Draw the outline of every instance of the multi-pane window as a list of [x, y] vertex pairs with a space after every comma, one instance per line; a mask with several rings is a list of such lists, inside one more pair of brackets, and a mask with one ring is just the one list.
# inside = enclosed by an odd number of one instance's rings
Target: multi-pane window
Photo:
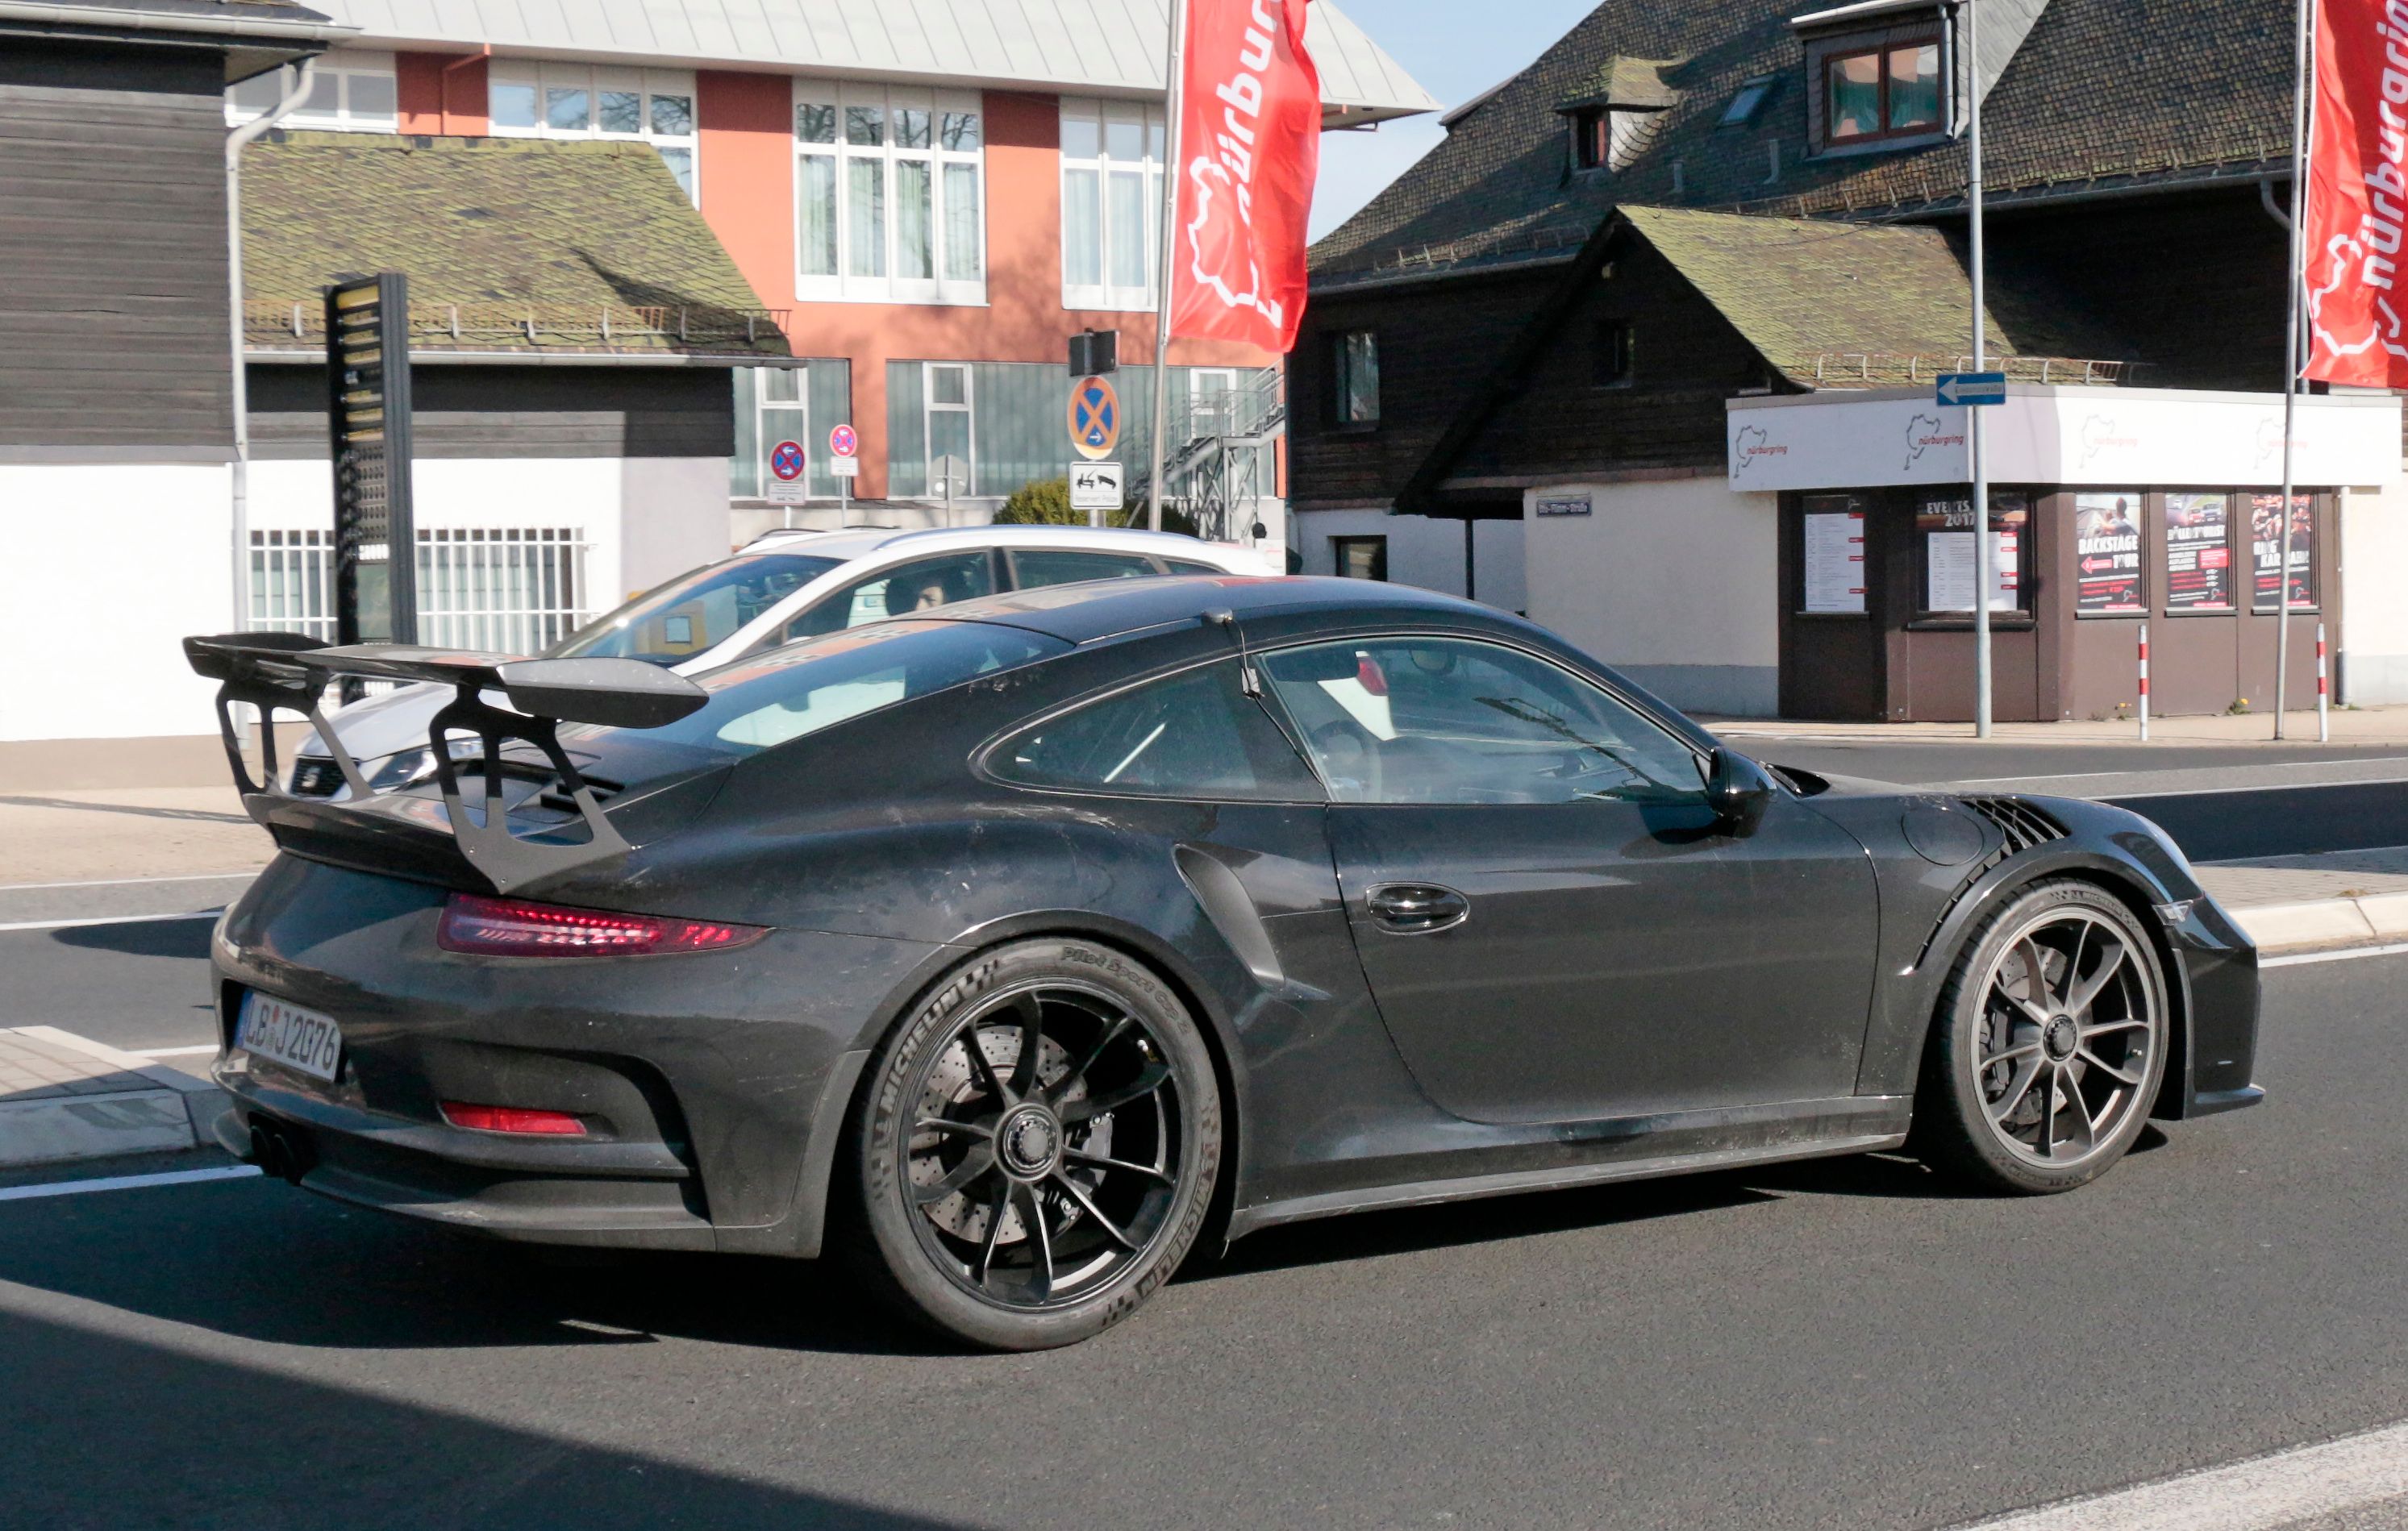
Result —
[[1381, 412], [1377, 335], [1369, 331], [1349, 331], [1331, 336], [1331, 421], [1338, 425], [1369, 425], [1377, 422]]
[[1833, 146], [1881, 138], [1924, 135], [1940, 131], [1943, 123], [1940, 42], [1936, 36], [1892, 39], [1859, 49], [1840, 49], [1822, 56], [1825, 141]]
[[794, 98], [798, 294], [804, 298], [964, 304], [984, 303], [983, 102], [976, 93], [933, 92], [797, 80]]
[[688, 197], [697, 200], [695, 77], [677, 71], [616, 69], [547, 62], [538, 64], [495, 60], [489, 79], [489, 111], [492, 129], [497, 136], [621, 139], [652, 143]]
[[1067, 98], [1061, 102], [1062, 233], [1064, 305], [1070, 309], [1142, 310], [1154, 308], [1165, 152], [1165, 119], [1162, 110], [1140, 103]]
[[972, 371], [962, 364], [924, 363], [925, 433], [931, 494], [950, 499], [969, 494], [974, 480], [975, 451]]
[[[395, 66], [392, 53], [344, 50], [327, 53], [313, 69], [311, 88], [293, 114], [283, 121], [291, 127], [393, 133], [397, 127], [397, 91]], [[232, 86], [227, 91], [227, 118], [230, 124], [250, 121], [273, 108], [282, 94], [282, 70], [272, 70]]]

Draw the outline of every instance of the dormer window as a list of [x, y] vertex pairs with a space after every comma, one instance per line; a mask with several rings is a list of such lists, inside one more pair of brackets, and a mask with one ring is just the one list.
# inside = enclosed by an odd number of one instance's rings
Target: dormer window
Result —
[[1575, 113], [1570, 117], [1573, 164], [1576, 170], [1592, 171], [1609, 167], [1612, 158], [1612, 112], [1606, 108], [1591, 107]]
[[1919, 38], [1886, 38], [1861, 48], [1836, 47], [1822, 55], [1825, 140], [1831, 148], [1886, 138], [1925, 136], [1942, 130], [1942, 49], [1937, 33]]
[[1679, 93], [1664, 81], [1663, 73], [1680, 62], [1616, 57], [1585, 81], [1576, 94], [1555, 107], [1568, 125], [1570, 136], [1570, 165], [1576, 173], [1621, 170], [1636, 161], [1644, 151], [1668, 109], [1679, 102]]

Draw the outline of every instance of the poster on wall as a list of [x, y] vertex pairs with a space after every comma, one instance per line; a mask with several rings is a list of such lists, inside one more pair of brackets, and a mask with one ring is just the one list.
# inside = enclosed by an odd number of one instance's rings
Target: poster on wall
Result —
[[2074, 497], [2078, 615], [2130, 615], [2143, 613], [2141, 535], [2143, 501], [2139, 492], [2084, 494]]
[[1863, 614], [1866, 609], [1866, 515], [1861, 499], [1852, 495], [1813, 495], [1805, 500], [1803, 549], [1803, 611], [1810, 614]]
[[[1917, 527], [1925, 551], [1925, 610], [1937, 613], [1972, 612], [1977, 571], [1971, 496], [1927, 496], [1917, 507]], [[2028, 497], [2020, 494], [1992, 494], [1988, 522], [1993, 568], [1988, 608], [1995, 612], [2021, 610], [2022, 574], [2021, 556], [2029, 519]]]
[[2220, 612], [2233, 609], [2229, 515], [2230, 496], [2224, 494], [2169, 494], [2165, 498], [2166, 537], [2164, 601], [2168, 611]]
[[[2256, 609], [2272, 612], [2282, 606], [2282, 495], [2275, 494], [2252, 496], [2253, 599]], [[2291, 502], [2290, 606], [2310, 608], [2315, 603], [2313, 570], [2315, 525], [2313, 495], [2296, 495]]]

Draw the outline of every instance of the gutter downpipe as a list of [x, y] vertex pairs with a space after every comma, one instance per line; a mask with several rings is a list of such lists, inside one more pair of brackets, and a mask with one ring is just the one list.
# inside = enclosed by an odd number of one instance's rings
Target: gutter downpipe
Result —
[[231, 485], [231, 550], [233, 620], [230, 631], [243, 631], [249, 618], [248, 500], [250, 449], [244, 302], [244, 271], [240, 189], [240, 155], [243, 148], [287, 118], [305, 99], [313, 81], [315, 57], [283, 66], [290, 73], [280, 99], [267, 112], [228, 132], [225, 147], [225, 194], [227, 206], [234, 454]]

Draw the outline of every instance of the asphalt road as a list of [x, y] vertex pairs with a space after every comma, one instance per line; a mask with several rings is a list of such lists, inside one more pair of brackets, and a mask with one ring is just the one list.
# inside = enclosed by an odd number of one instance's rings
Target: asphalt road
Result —
[[351, 1211], [262, 1180], [0, 1203], [0, 1521], [38, 1526], [1132, 1525], [1929, 1527], [2408, 1418], [2408, 1136], [2399, 1129], [2398, 1066], [2408, 960], [2392, 956], [2270, 971], [2261, 1109], [2171, 1128], [2087, 1192], [2045, 1201], [1956, 1198], [1902, 1158], [1870, 1158], [1343, 1220], [1265, 1234], [1171, 1284], [1138, 1317], [1086, 1347], [1025, 1358], [947, 1354], [869, 1312], [839, 1275], [771, 1262], [679, 1256], [561, 1262]]

